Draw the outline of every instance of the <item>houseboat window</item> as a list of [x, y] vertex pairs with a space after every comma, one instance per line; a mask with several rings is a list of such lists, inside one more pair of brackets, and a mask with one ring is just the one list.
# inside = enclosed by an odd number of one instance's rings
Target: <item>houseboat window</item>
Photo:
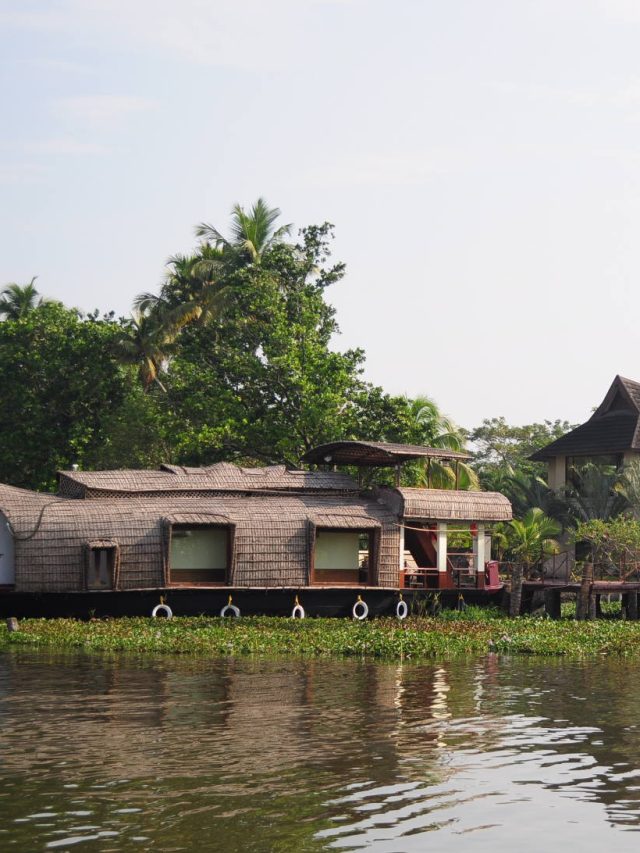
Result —
[[107, 546], [103, 547], [91, 547], [88, 552], [88, 557], [86, 569], [86, 589], [111, 589], [114, 585], [114, 579], [116, 560], [116, 554], [117, 550], [115, 546]]
[[171, 545], [169, 563], [170, 583], [195, 583], [226, 584], [228, 579], [230, 541], [228, 528], [218, 527], [173, 525], [171, 536]]
[[365, 531], [317, 530], [313, 566], [313, 582], [327, 584], [347, 584], [355, 585], [371, 583], [373, 555], [373, 534]]

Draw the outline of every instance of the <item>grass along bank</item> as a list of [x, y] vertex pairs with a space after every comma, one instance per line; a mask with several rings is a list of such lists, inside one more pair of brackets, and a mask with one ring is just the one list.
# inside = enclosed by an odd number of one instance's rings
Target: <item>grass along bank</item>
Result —
[[482, 655], [492, 652], [513, 654], [564, 655], [579, 657], [604, 655], [640, 657], [640, 623], [612, 619], [579, 623], [567, 618], [557, 621], [524, 617], [516, 619], [504, 618], [495, 612], [472, 608], [465, 613], [448, 612], [436, 617], [411, 617], [403, 622], [389, 617], [360, 622], [344, 619], [295, 619], [274, 617], [222, 618], [214, 617], [181, 617], [172, 619], [128, 618], [82, 621], [67, 619], [26, 619], [20, 621], [18, 631], [10, 633], [4, 623], [0, 628], [0, 649], [18, 646], [61, 648], [77, 648], [94, 651], [128, 651], [215, 656], [242, 655], [265, 655], [371, 657], [389, 659], [471, 655]]

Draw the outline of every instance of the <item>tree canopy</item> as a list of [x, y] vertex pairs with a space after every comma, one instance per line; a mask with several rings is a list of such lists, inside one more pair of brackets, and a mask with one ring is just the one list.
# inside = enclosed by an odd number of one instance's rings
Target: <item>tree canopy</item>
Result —
[[[461, 448], [465, 438], [428, 397], [393, 396], [363, 378], [365, 355], [361, 349], [341, 350], [335, 346], [339, 330], [334, 309], [327, 299], [328, 288], [341, 284], [346, 268], [330, 259], [332, 228], [328, 223], [303, 229], [296, 240], [289, 238], [290, 226], [278, 226], [279, 211], [261, 199], [247, 212], [238, 205], [233, 211], [229, 238], [210, 225], [195, 229], [200, 241], [191, 253], [169, 257], [165, 278], [157, 292], [144, 292], [135, 298], [133, 319], [88, 315], [40, 300], [36, 291], [23, 301], [24, 309], [0, 322], [0, 376], [5, 404], [0, 419], [0, 481], [27, 487], [52, 488], [56, 469], [77, 463], [86, 468], [153, 466], [163, 461], [198, 465], [231, 458], [248, 465], [281, 462], [296, 466], [302, 454], [316, 444], [335, 439], [371, 439]], [[424, 469], [406, 465], [405, 482], [416, 485], [424, 481]], [[451, 473], [444, 470], [444, 486], [452, 486]], [[472, 471], [464, 484], [474, 483]]]
[[0, 409], [0, 480], [22, 487], [46, 488], [53, 485], [56, 469], [84, 462], [86, 454], [96, 454], [104, 438], [104, 429], [113, 410], [121, 404], [133, 383], [108, 354], [120, 327], [115, 322], [94, 317], [81, 319], [75, 310], [69, 310], [56, 303], [42, 303], [18, 318], [0, 323], [0, 386], [2, 390], [2, 405]]

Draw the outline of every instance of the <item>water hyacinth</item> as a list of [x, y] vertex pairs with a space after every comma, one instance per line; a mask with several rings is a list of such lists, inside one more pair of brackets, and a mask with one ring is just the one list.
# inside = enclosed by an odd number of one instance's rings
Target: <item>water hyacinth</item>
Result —
[[361, 622], [343, 619], [310, 618], [303, 620], [273, 617], [251, 617], [239, 619], [223, 619], [208, 616], [175, 618], [171, 620], [144, 618], [128, 618], [82, 621], [70, 619], [27, 619], [19, 621], [19, 631], [10, 632], [4, 623], [0, 628], [0, 649], [18, 645], [57, 648], [77, 648], [93, 651], [151, 652], [208, 656], [275, 655], [314, 657], [341, 656], [385, 659], [446, 657], [489, 653], [586, 656], [610, 655], [640, 658], [640, 623], [612, 619], [581, 623], [567, 618], [555, 621], [525, 617], [509, 619], [494, 611], [471, 608], [464, 613], [446, 612], [438, 617], [411, 617], [402, 622], [392, 618], [379, 618]]

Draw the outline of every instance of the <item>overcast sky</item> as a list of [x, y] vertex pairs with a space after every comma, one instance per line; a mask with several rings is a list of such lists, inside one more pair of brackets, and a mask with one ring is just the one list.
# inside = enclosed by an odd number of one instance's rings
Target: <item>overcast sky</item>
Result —
[[133, 295], [158, 285], [167, 256], [194, 247], [193, 226], [203, 220], [224, 228], [233, 203], [251, 204], [261, 194], [297, 226], [329, 220], [336, 225], [335, 257], [347, 263], [347, 278], [329, 291], [342, 331], [335, 346], [365, 348], [368, 379], [393, 392], [426, 393], [464, 427], [501, 414], [514, 423], [560, 418], [582, 421], [603, 396], [616, 372], [640, 380], [640, 0], [243, 0], [0, 0], [0, 153], [0, 283], [38, 278], [39, 290], [75, 306], [128, 313]]

